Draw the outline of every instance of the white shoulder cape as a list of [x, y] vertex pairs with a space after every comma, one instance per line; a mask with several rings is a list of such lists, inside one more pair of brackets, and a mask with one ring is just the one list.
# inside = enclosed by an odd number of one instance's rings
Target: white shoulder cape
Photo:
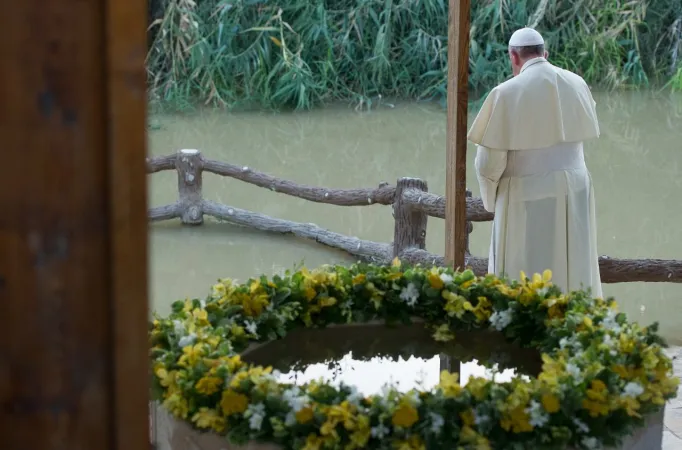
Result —
[[506, 150], [519, 150], [545, 148], [564, 142], [579, 142], [599, 137], [600, 133], [594, 100], [588, 86], [580, 76], [552, 65], [543, 58], [537, 58], [527, 62], [519, 75], [499, 85], [490, 92], [473, 123], [468, 134], [468, 139], [474, 143], [491, 149]]

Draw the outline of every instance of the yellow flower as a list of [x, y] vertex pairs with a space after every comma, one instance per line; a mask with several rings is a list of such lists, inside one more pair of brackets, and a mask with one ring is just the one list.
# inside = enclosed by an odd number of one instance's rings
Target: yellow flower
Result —
[[670, 377], [666, 376], [657, 381], [644, 384], [645, 392], [639, 397], [644, 401], [650, 401], [657, 405], [665, 405], [666, 397], [672, 395], [677, 391], [680, 381], [678, 377]]
[[324, 441], [320, 436], [313, 434], [309, 434], [306, 440], [305, 446], [304, 446], [302, 450], [320, 450], [321, 446], [323, 445]]
[[195, 388], [198, 393], [206, 395], [210, 395], [218, 391], [222, 381], [219, 377], [203, 377], [195, 384]]
[[312, 313], [316, 313], [320, 312], [323, 308], [332, 306], [337, 303], [337, 302], [336, 298], [332, 297], [318, 297], [318, 300], [316, 305], [311, 305], [310, 310]]
[[475, 416], [473, 410], [469, 409], [468, 410], [460, 413], [459, 415], [465, 425], [466, 426], [470, 427], [474, 425], [475, 423]]
[[642, 416], [637, 412], [641, 405], [638, 400], [634, 398], [630, 397], [621, 397], [618, 401], [621, 407], [623, 407], [628, 415], [632, 417], [636, 417], [638, 418]]
[[214, 349], [219, 345], [221, 341], [221, 337], [214, 335], [210, 335], [210, 336], [203, 338], [202, 341], [205, 342]]
[[331, 406], [327, 414], [330, 419], [343, 423], [345, 428], [348, 430], [355, 429], [355, 422], [353, 414], [355, 408], [347, 401], [343, 401], [340, 405], [336, 406]]
[[530, 417], [526, 410], [525, 405], [515, 407], [510, 410], [503, 413], [503, 417], [500, 423], [503, 429], [517, 433], [529, 432], [533, 430], [533, 427], [530, 423]]
[[558, 397], [550, 393], [546, 393], [548, 394], [543, 394], [541, 398], [541, 402], [545, 410], [549, 413], [554, 413], [560, 410], [560, 403]]
[[568, 298], [564, 296], [561, 296], [557, 298], [551, 298], [543, 300], [543, 304], [548, 307], [548, 320], [558, 319], [562, 319], [565, 314], [565, 310], [568, 302]]
[[411, 435], [405, 440], [398, 440], [394, 441], [393, 445], [396, 450], [425, 450], [425, 446], [418, 435]]
[[644, 369], [651, 370], [655, 369], [659, 363], [660, 360], [659, 347], [655, 345], [647, 347], [642, 351], [642, 365]]
[[189, 408], [187, 400], [179, 393], [176, 393], [171, 395], [163, 401], [163, 406], [173, 415], [178, 418], [185, 419], [187, 418]]
[[212, 297], [218, 300], [218, 304], [224, 304], [228, 300], [228, 296], [232, 294], [235, 288], [231, 279], [226, 278], [220, 280], [217, 284], [213, 285], [212, 290]]
[[621, 333], [619, 337], [619, 349], [624, 353], [632, 353], [635, 347], [635, 343], [633, 339], [629, 336], [624, 333]]
[[559, 356], [559, 360], [553, 360], [550, 356], [546, 354], [542, 354], [541, 357], [543, 361], [542, 371], [538, 377], [539, 380], [545, 383], [550, 386], [557, 386], [559, 383], [559, 376], [564, 370], [564, 362]]
[[219, 433], [222, 433], [225, 429], [226, 424], [226, 420], [222, 417], [215, 410], [206, 407], [202, 407], [198, 412], [193, 415], [192, 420], [199, 428], [210, 428]]
[[444, 285], [437, 268], [433, 267], [429, 272], [428, 271], [427, 278], [431, 287], [438, 290], [443, 289]]
[[246, 334], [245, 330], [243, 327], [236, 324], [232, 324], [230, 328], [230, 332], [231, 336], [235, 338], [239, 338], [245, 336]]
[[359, 275], [355, 275], [352, 280], [352, 284], [355, 285], [353, 286], [365, 283], [366, 279], [366, 275], [364, 274], [357, 274]]
[[394, 426], [398, 426], [404, 428], [408, 428], [418, 421], [419, 417], [417, 410], [410, 404], [404, 401], [402, 401], [395, 411], [392, 417], [392, 422]]
[[535, 273], [532, 280], [531, 284], [531, 288], [536, 289], [536, 290], [551, 285], [552, 274], [551, 270], [545, 270], [542, 275]]
[[391, 266], [396, 268], [400, 268], [401, 267], [401, 263], [400, 259], [396, 256], [392, 261]]
[[582, 400], [582, 407], [589, 412], [592, 417], [597, 417], [601, 415], [605, 416], [609, 413], [608, 392], [606, 385], [600, 380], [593, 380], [591, 383], [591, 387], [586, 392], [587, 398]]
[[486, 438], [477, 433], [470, 425], [465, 425], [461, 428], [460, 435], [460, 439], [464, 442], [469, 444], [473, 444], [473, 446], [467, 448], [473, 448], [476, 450], [491, 450], [489, 442]]
[[261, 284], [259, 280], [252, 280], [249, 286], [249, 290], [252, 295], [262, 293], [264, 292], [264, 289]]
[[316, 290], [312, 287], [308, 287], [304, 289], [304, 295], [306, 299], [306, 300], [310, 301], [314, 299], [315, 298], [317, 294]]
[[250, 317], [256, 317], [260, 316], [264, 308], [269, 305], [268, 294], [254, 294], [250, 296], [242, 294], [242, 305], [244, 314]]
[[206, 310], [205, 309], [195, 308], [192, 312], [192, 314], [196, 324], [201, 326], [205, 326], [210, 325], [209, 321], [208, 320], [208, 314]]
[[314, 416], [313, 409], [310, 407], [306, 407], [299, 410], [299, 411], [295, 413], [295, 417], [298, 423], [303, 424], [307, 423], [312, 420]]
[[222, 411], [225, 416], [229, 416], [233, 414], [236, 414], [245, 412], [248, 406], [248, 398], [244, 395], [240, 393], [236, 392], [231, 389], [228, 389], [223, 392], [222, 397], [220, 404]]
[[184, 303], [183, 310], [183, 312], [188, 313], [193, 309], [193, 303], [190, 299], [186, 299]]
[[269, 367], [254, 366], [248, 369], [248, 374], [252, 382], [258, 383], [260, 378], [264, 375], [272, 373], [272, 367], [268, 366]]
[[466, 388], [476, 400], [481, 401], [485, 397], [486, 393], [486, 389], [488, 385], [488, 381], [484, 378], [480, 377], [470, 377], [466, 385]]
[[357, 423], [356, 430], [352, 433], [350, 437], [351, 443], [346, 447], [350, 450], [355, 449], [365, 448], [369, 439], [371, 435], [370, 421], [368, 416], [363, 415], [359, 415], [357, 418]]
[[443, 309], [447, 312], [450, 317], [455, 316], [458, 318], [462, 318], [466, 311], [464, 307], [466, 300], [464, 297], [455, 294], [447, 290], [442, 290], [441, 296], [447, 301]]
[[458, 380], [459, 374], [457, 373], [451, 373], [443, 369], [440, 374], [440, 378], [439, 387], [442, 389], [443, 393], [446, 397], [450, 397], [458, 395], [462, 390]]
[[178, 361], [178, 365], [185, 367], [194, 367], [197, 363], [204, 355], [204, 351], [203, 344], [199, 343], [193, 346], [191, 345], [185, 346], [183, 349], [183, 354]]
[[479, 322], [485, 322], [489, 319], [492, 314], [492, 306], [489, 300], [485, 297], [480, 296], [482, 297], [478, 297], [478, 302], [476, 306], [471, 310], [477, 318]]
[[174, 383], [176, 371], [169, 372], [164, 368], [162, 364], [156, 364], [155, 367], [154, 372], [162, 386], [167, 387]]

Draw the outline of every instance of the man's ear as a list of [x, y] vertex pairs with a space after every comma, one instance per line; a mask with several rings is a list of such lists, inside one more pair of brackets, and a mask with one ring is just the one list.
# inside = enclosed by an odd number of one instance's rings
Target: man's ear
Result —
[[548, 59], [549, 53], [546, 51], [544, 51], [544, 58], [547, 59]]

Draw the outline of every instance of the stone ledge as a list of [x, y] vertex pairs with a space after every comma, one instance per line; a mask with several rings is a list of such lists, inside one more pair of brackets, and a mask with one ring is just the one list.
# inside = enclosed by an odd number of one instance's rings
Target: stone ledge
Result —
[[[222, 437], [211, 433], [200, 433], [193, 429], [185, 422], [177, 420], [159, 406], [154, 406], [152, 414], [154, 446], [156, 450], [282, 450], [279, 446], [254, 442], [243, 446], [233, 446]], [[677, 450], [682, 447], [662, 447], [663, 429], [663, 411], [651, 417], [647, 427], [640, 430], [626, 441], [622, 447], [605, 450]]]

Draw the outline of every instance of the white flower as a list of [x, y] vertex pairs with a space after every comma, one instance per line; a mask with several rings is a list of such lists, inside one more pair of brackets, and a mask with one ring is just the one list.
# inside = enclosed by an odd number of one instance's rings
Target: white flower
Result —
[[407, 303], [408, 306], [413, 306], [416, 304], [419, 297], [419, 291], [413, 283], [409, 283], [407, 287], [402, 289], [400, 295], [400, 299]]
[[206, 300], [204, 299], [200, 299], [199, 301], [202, 308], [205, 308], [206, 304]]
[[501, 331], [509, 325], [512, 321], [512, 309], [508, 309], [503, 311], [496, 311], [491, 315], [489, 320], [491, 324], [496, 330]]
[[491, 419], [490, 416], [482, 413], [478, 409], [474, 411], [474, 421], [477, 426], [485, 425], [489, 423]]
[[616, 322], [616, 317], [618, 313], [612, 309], [609, 309], [608, 313], [604, 319], [601, 324], [606, 330], [612, 331], [617, 334], [619, 334], [621, 330], [621, 326]]
[[262, 423], [265, 417], [265, 406], [261, 403], [253, 404], [248, 407], [245, 413], [245, 417], [249, 417], [249, 425], [252, 430], [258, 431], [262, 428]]
[[576, 426], [580, 432], [584, 434], [589, 433], [589, 428], [585, 423], [580, 420], [576, 418], [573, 418], [573, 422]]
[[635, 382], [630, 382], [625, 385], [623, 392], [623, 397], [629, 397], [636, 398], [644, 393], [644, 389], [639, 383]]
[[351, 404], [355, 406], [359, 406], [360, 402], [364, 397], [361, 392], [359, 392], [355, 386], [351, 386], [350, 388], [350, 392], [347, 398], [347, 401]]
[[294, 412], [293, 411], [289, 411], [286, 416], [285, 419], [285, 425], [290, 426], [288, 427], [294, 426], [297, 422], [296, 416]]
[[544, 410], [541, 405], [541, 404], [534, 400], [530, 402], [530, 407], [526, 408], [526, 413], [530, 414], [530, 419], [529, 423], [534, 427], [541, 427], [549, 421], [549, 417]]
[[565, 348], [571, 349], [577, 351], [582, 351], [582, 344], [577, 340], [572, 337], [568, 338], [564, 337], [559, 341], [559, 345], [561, 349], [567, 349]]
[[452, 282], [453, 281], [453, 277], [450, 275], [445, 273], [441, 273], [443, 274], [440, 274], [440, 278], [444, 284], [447, 284]]
[[584, 437], [581, 442], [583, 446], [590, 450], [597, 450], [601, 448], [602, 447], [600, 442], [597, 438], [593, 437]]
[[606, 333], [603, 338], [602, 343], [608, 349], [610, 349], [609, 352], [611, 356], [616, 356], [617, 352], [615, 348], [617, 342], [613, 340], [610, 334]]
[[197, 336], [193, 333], [191, 334], [183, 337], [179, 340], [178, 345], [181, 349], [187, 346], [193, 345], [196, 340]]
[[541, 288], [537, 290], [538, 295], [544, 298], [547, 293], [549, 289], [549, 288], [545, 286], [546, 287]]
[[310, 402], [310, 398], [307, 395], [303, 394], [299, 387], [293, 385], [293, 387], [283, 392], [283, 398], [287, 404], [292, 410], [287, 417], [286, 420], [289, 421], [293, 418], [295, 423], [295, 413], [299, 411], [305, 407]]
[[174, 334], [179, 337], [179, 336], [183, 336], [185, 333], [185, 328], [182, 322], [178, 320], [173, 320], [174, 330]]
[[253, 321], [249, 320], [245, 321], [245, 327], [248, 332], [253, 335], [257, 336], [258, 337], [257, 329], [258, 331], [258, 325]]
[[575, 378], [576, 382], [580, 383], [582, 379], [582, 373], [580, 367], [575, 364], [571, 363], [567, 363], [565, 367], [566, 372], [574, 378]]
[[387, 427], [382, 424], [379, 424], [378, 426], [371, 428], [371, 436], [378, 439], [382, 439], [390, 433], [390, 431]]
[[487, 423], [490, 422], [490, 416], [489, 416], [485, 414], [480, 414], [476, 412], [474, 414], [474, 423], [478, 426], [489, 424]]
[[435, 434], [439, 434], [444, 424], [444, 418], [440, 415], [432, 412], [430, 413], [431, 427], [431, 431]]

